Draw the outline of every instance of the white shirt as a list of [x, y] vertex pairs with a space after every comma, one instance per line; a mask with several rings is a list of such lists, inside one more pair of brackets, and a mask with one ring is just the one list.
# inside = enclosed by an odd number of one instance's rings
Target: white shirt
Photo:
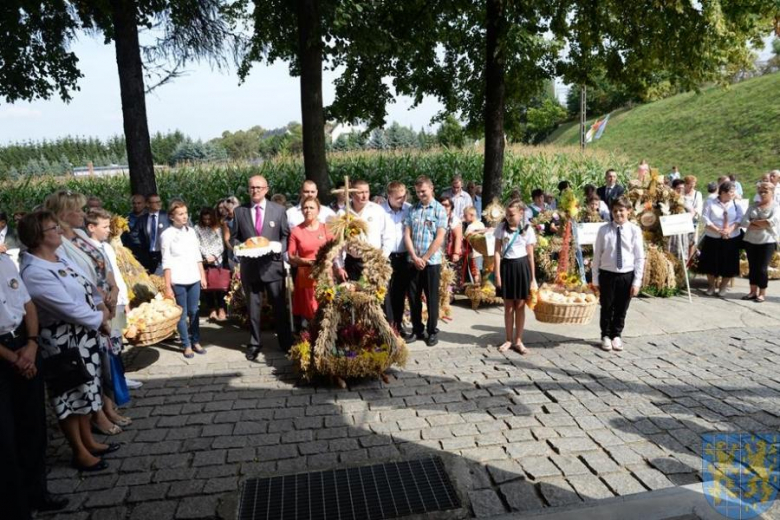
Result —
[[[393, 223], [383, 208], [374, 202], [368, 201], [361, 211], [357, 212], [350, 206], [351, 215], [364, 221], [368, 224], [368, 234], [362, 238], [372, 246], [382, 250], [385, 257], [389, 257], [392, 246]], [[339, 210], [338, 216], [344, 215], [345, 210]]]
[[627, 273], [634, 270], [634, 274], [633, 287], [641, 287], [645, 264], [645, 255], [643, 247], [642, 231], [637, 225], [627, 222], [621, 226], [621, 240], [622, 266], [619, 270], [616, 264], [617, 258], [616, 248], [617, 232], [618, 226], [614, 222], [603, 226], [599, 229], [594, 247], [594, 254], [592, 262], [593, 285], [599, 285], [599, 271], [603, 270], [618, 273]]
[[8, 228], [7, 224], [1, 231], [0, 229], [0, 244], [4, 244], [8, 229]]
[[[725, 217], [726, 224], [729, 226], [736, 223], [737, 225], [730, 234], [728, 238], [734, 238], [740, 234], [740, 225], [744, 215], [741, 206], [734, 201], [729, 201], [725, 204], [721, 203], [719, 199], [713, 199], [705, 208], [703, 214], [703, 220], [706, 226], [713, 225], [719, 228], [723, 227]], [[705, 235], [712, 238], [722, 238], [719, 233], [708, 228], [705, 228]]]
[[162, 225], [160, 222], [160, 217], [159, 212], [150, 212], [148, 217], [147, 224], [147, 234], [151, 237], [152, 233], [152, 229], [153, 215], [156, 220], [157, 229], [155, 237], [155, 243], [150, 245], [150, 251], [160, 251], [161, 245], [161, 229]]
[[[481, 221], [477, 220], [467, 226], [464, 235], [467, 238], [472, 234], [476, 232], [485, 230], [486, 228], [484, 224]], [[476, 250], [473, 246], [470, 250], [470, 258], [481, 258], [483, 255]]]
[[171, 283], [175, 285], [189, 285], [200, 282], [201, 278], [200, 269], [202, 258], [200, 252], [198, 239], [194, 229], [188, 226], [177, 227], [171, 226], [163, 232], [161, 239], [162, 265], [163, 270], [171, 270]]
[[391, 253], [401, 253], [406, 252], [406, 248], [404, 240], [404, 222], [408, 215], [411, 204], [404, 202], [400, 210], [395, 210], [388, 205], [387, 201], [381, 206], [387, 214], [391, 222], [390, 231], [390, 245]]
[[443, 196], [449, 197], [451, 199], [453, 206], [453, 214], [462, 219], [463, 215], [463, 211], [466, 207], [474, 205], [471, 197], [463, 188], [458, 195], [453, 195], [452, 189], [448, 189], [443, 192]]
[[[290, 229], [292, 229], [305, 221], [305, 219], [302, 213], [301, 206], [300, 204], [297, 205], [286, 210], [287, 221]], [[325, 223], [336, 215], [331, 208], [325, 205], [321, 205], [318, 217], [319, 222]]]
[[683, 194], [684, 204], [687, 209], [694, 209], [694, 218], [698, 219], [701, 215], [703, 210], [703, 201], [700, 191], [692, 190], [690, 194]]
[[[513, 241], [514, 231], [506, 229], [506, 225], [503, 221], [497, 227], [495, 231], [495, 237], [497, 241], [498, 253], [502, 255], [502, 259], [516, 259], [528, 256], [526, 246], [537, 244], [536, 236], [532, 226], [526, 226], [524, 232], [522, 226]], [[505, 253], [502, 252], [506, 249]]]
[[[91, 306], [87, 304], [85, 289], [80, 279], [72, 276], [73, 271], [89, 281], [80, 269], [66, 258], [60, 257], [57, 262], [50, 262], [37, 257], [29, 253], [23, 253], [21, 261], [22, 277], [36, 306], [40, 325], [45, 327], [61, 321], [83, 325], [93, 330], [97, 330], [101, 325], [103, 318], [103, 313], [99, 310], [93, 310]], [[96, 306], [98, 303], [98, 294], [97, 287], [92, 283], [92, 292]]]
[[6, 334], [15, 331], [21, 324], [25, 315], [25, 304], [29, 302], [31, 298], [15, 264], [7, 254], [0, 254], [0, 304], [0, 335]]
[[92, 240], [91, 241], [96, 247], [100, 248], [103, 254], [107, 259], [110, 271], [112, 272], [118, 289], [117, 305], [126, 305], [129, 303], [128, 288], [119, 269], [115, 249], [107, 242], [100, 243], [96, 241]]

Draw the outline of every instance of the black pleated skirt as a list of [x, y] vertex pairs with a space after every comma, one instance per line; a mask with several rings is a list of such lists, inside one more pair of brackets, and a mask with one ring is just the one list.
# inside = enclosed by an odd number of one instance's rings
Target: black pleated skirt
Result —
[[498, 295], [504, 299], [521, 300], [526, 300], [530, 293], [531, 279], [530, 264], [527, 257], [522, 257], [515, 259], [502, 259], [500, 267], [501, 279], [502, 285]]
[[737, 276], [739, 272], [739, 238], [737, 237], [726, 240], [705, 236], [703, 241], [701, 255], [699, 259], [699, 271], [712, 276], [729, 278]]

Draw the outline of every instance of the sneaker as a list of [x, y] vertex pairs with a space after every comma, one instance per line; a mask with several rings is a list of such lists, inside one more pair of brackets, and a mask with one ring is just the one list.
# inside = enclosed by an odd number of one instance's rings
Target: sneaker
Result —
[[612, 342], [610, 338], [606, 336], [605, 335], [602, 339], [601, 344], [601, 349], [605, 351], [611, 351], [612, 349]]
[[140, 381], [135, 380], [128, 378], [126, 378], [126, 382], [127, 388], [132, 390], [141, 388], [144, 384]]
[[611, 347], [612, 345], [612, 350], [617, 351], [621, 351], [623, 350], [623, 346], [622, 341], [620, 337], [616, 337], [612, 340]]
[[708, 288], [705, 292], [706, 295], [709, 296], [713, 296], [715, 293], [715, 289], [713, 288]]

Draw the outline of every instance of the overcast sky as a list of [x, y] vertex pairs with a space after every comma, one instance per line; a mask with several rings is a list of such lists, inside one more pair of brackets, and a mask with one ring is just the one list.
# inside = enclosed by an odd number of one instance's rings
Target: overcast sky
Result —
[[[271, 66], [255, 65], [245, 83], [239, 86], [235, 70], [224, 73], [213, 71], [206, 65], [193, 65], [186, 76], [160, 88], [146, 98], [150, 133], [179, 129], [192, 137], [206, 140], [218, 136], [225, 130], [236, 131], [258, 125], [268, 129], [282, 126], [291, 121], [300, 121], [299, 79], [289, 76], [287, 64], [279, 62]], [[51, 139], [68, 135], [107, 137], [122, 133], [122, 119], [118, 77], [113, 46], [103, 44], [102, 39], [84, 36], [72, 48], [80, 60], [79, 65], [84, 76], [79, 83], [81, 90], [73, 93], [71, 103], [65, 103], [58, 99], [0, 106], [0, 145], [15, 141]], [[435, 99], [426, 98], [420, 106], [412, 110], [410, 98], [400, 98], [388, 107], [388, 122], [397, 121], [416, 130], [430, 126], [430, 120], [442, 107]], [[333, 73], [325, 72], [323, 79], [324, 101], [327, 106], [334, 98]], [[769, 57], [768, 45], [771, 38], [766, 38], [767, 47], [761, 54], [761, 60]], [[566, 91], [564, 87], [556, 84], [559, 97]]]

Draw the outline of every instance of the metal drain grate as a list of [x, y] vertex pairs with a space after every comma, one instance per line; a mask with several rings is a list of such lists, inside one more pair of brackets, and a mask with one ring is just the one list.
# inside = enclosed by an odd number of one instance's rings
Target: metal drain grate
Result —
[[424, 459], [352, 468], [248, 480], [242, 489], [238, 520], [365, 520], [397, 518], [410, 515], [455, 509], [460, 507], [460, 502], [439, 457], [433, 457]]

